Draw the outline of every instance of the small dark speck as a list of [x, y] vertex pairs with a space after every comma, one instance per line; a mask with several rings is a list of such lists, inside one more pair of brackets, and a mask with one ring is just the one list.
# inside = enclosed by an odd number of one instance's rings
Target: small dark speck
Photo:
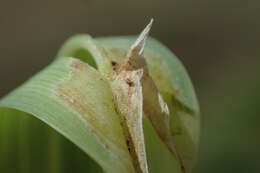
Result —
[[126, 79], [126, 82], [129, 86], [130, 87], [134, 86], [134, 84], [130, 79]]
[[131, 151], [130, 142], [128, 138], [126, 141], [126, 142], [128, 150]]
[[116, 70], [117, 62], [113, 61], [111, 61], [112, 69], [115, 71]]
[[127, 146], [131, 145], [130, 144], [130, 143], [129, 139], [126, 140]]
[[113, 61], [111, 61], [112, 66], [116, 66], [117, 64], [117, 62]]

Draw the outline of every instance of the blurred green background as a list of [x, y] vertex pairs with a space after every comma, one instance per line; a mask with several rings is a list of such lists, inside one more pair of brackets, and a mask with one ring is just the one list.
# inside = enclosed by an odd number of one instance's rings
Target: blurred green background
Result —
[[[155, 20], [151, 35], [164, 43], [178, 56], [187, 68], [194, 84], [201, 106], [202, 127], [200, 153], [199, 160], [194, 170], [195, 173], [260, 173], [260, 94], [259, 90], [260, 86], [260, 1], [256, 0], [117, 0], [75, 0], [71, 1], [53, 0], [0, 0], [0, 7], [0, 82], [0, 96], [2, 97], [52, 61], [58, 49], [67, 38], [77, 33], [88, 33], [94, 36], [121, 35], [138, 34], [152, 16]], [[81, 152], [73, 145], [68, 143], [68, 148], [74, 148], [58, 152], [63, 153], [67, 172], [81, 172], [81, 167], [93, 167], [94, 163], [90, 162], [80, 166], [80, 161], [72, 159]], [[49, 151], [41, 151], [41, 147], [34, 146], [30, 149], [44, 153]], [[38, 140], [46, 133], [34, 131], [33, 133], [39, 135]], [[37, 141], [41, 143], [53, 146], [50, 141]], [[0, 139], [3, 143], [5, 133], [1, 133]], [[83, 162], [89, 158], [81, 155]], [[14, 173], [16, 165], [14, 161], [12, 165]], [[14, 124], [12, 128], [16, 128], [18, 124]], [[41, 160], [39, 159], [39, 167], [41, 167]]]

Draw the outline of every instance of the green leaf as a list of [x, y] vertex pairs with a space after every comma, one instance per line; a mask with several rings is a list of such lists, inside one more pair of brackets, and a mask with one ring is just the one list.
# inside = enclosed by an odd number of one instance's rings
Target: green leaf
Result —
[[[116, 72], [125, 59], [126, 52], [134, 41], [136, 37], [113, 37], [93, 39], [87, 35], [77, 35], [66, 42], [59, 52], [55, 61], [24, 84], [8, 95], [0, 101], [0, 115], [5, 114], [8, 116], [19, 113], [22, 114], [26, 113], [34, 116], [46, 123], [75, 144], [98, 163], [102, 167], [105, 172], [135, 172], [137, 171], [134, 159], [130, 152], [125, 131], [125, 126], [122, 120], [121, 113], [118, 113], [116, 102], [114, 98], [111, 83]], [[184, 164], [186, 172], [190, 172], [196, 158], [199, 140], [199, 109], [196, 97], [190, 80], [184, 68], [178, 59], [166, 48], [160, 43], [153, 39], [149, 39], [145, 49], [144, 56], [148, 66], [148, 71], [158, 90], [169, 109], [170, 115], [170, 131], [177, 150]], [[158, 135], [158, 131], [155, 130], [156, 122], [151, 126], [151, 121], [144, 117], [143, 127], [149, 172], [181, 172], [178, 159], [168, 150], [167, 145]], [[58, 164], [59, 156], [56, 159], [53, 170], [60, 170], [59, 166], [64, 166]], [[141, 132], [139, 123], [133, 133]], [[26, 173], [26, 166], [30, 165], [30, 159], [23, 164]], [[20, 144], [26, 148], [25, 141], [29, 136]], [[9, 129], [7, 133], [11, 134], [13, 129]], [[4, 144], [2, 147], [8, 148], [8, 144]], [[25, 156], [26, 150], [20, 155]], [[143, 151], [141, 146], [137, 151]], [[15, 121], [14, 118], [7, 121]], [[58, 146], [54, 144], [52, 146]]]
[[45, 69], [22, 86], [0, 101], [0, 107], [6, 107], [15, 109], [32, 114], [41, 120], [45, 122], [65, 136], [93, 158], [108, 172], [121, 172], [126, 170], [129, 172], [134, 172], [131, 161], [124, 138], [119, 119], [117, 113], [115, 112], [112, 93], [108, 84], [96, 70], [88, 65], [74, 58], [61, 58]]

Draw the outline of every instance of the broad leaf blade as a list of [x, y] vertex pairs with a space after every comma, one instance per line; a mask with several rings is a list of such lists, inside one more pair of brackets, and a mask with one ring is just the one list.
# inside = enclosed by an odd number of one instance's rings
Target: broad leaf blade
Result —
[[[113, 98], [111, 90], [108, 83], [102, 79], [102, 76], [93, 68], [82, 62], [73, 58], [60, 58], [26, 83], [0, 101], [0, 107], [4, 107], [16, 109], [33, 115], [45, 122], [62, 134], [91, 156], [94, 160], [98, 162], [106, 172], [134, 172], [130, 157], [127, 149], [118, 116], [114, 109]], [[102, 108], [96, 105], [103, 105]], [[90, 105], [94, 101], [95, 105]], [[97, 96], [97, 99], [93, 98]]]

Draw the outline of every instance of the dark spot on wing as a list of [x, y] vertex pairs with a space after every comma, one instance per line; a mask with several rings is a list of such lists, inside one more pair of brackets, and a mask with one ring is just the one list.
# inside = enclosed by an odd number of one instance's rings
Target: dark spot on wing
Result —
[[133, 87], [134, 86], [134, 82], [129, 79], [126, 79], [126, 83], [127, 83], [129, 87]]
[[112, 68], [115, 72], [117, 70], [118, 64], [116, 61], [111, 61]]

